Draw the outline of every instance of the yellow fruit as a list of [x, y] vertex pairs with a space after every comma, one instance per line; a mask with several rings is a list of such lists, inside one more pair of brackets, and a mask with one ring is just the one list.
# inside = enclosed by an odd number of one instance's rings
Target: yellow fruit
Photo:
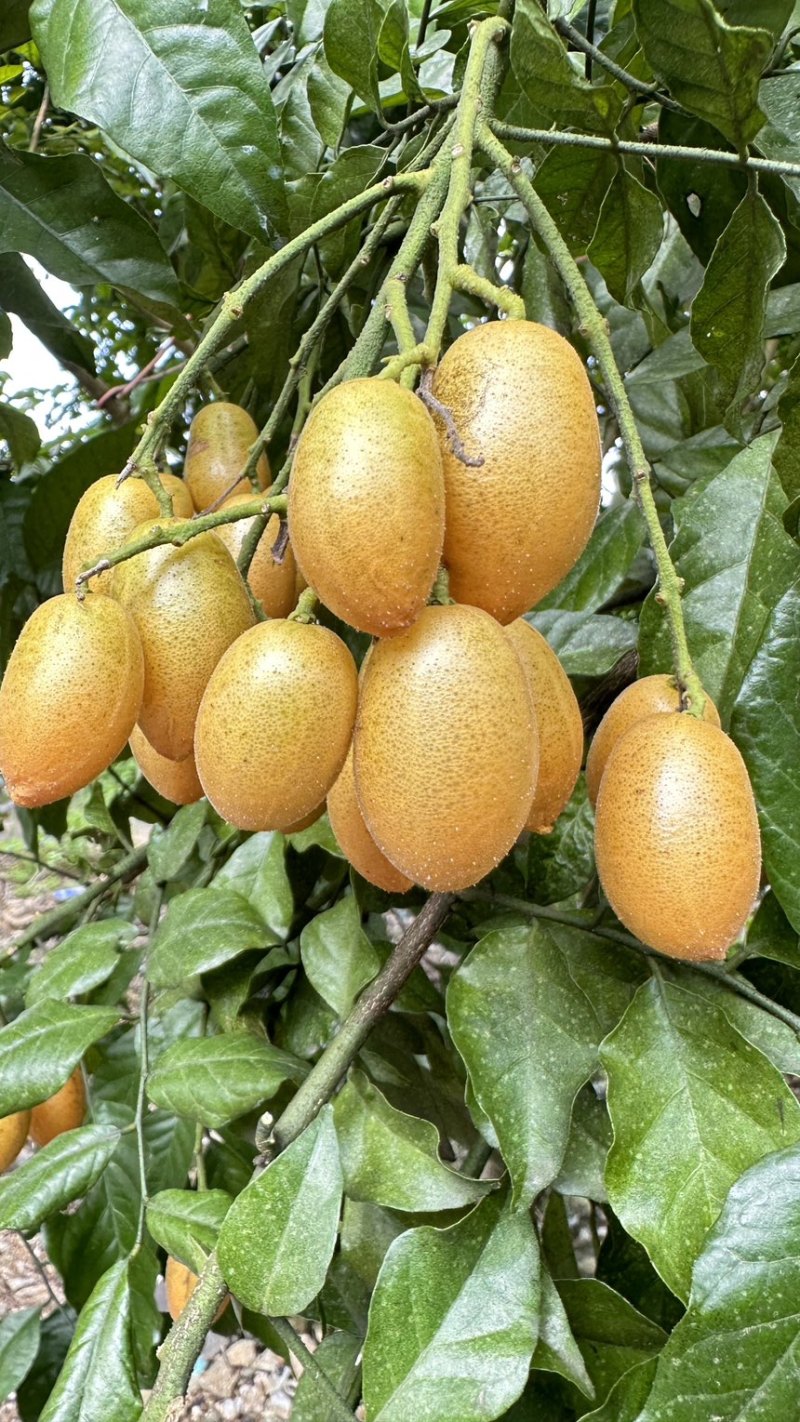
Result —
[[414, 623], [431, 590], [443, 546], [444, 491], [438, 442], [432, 419], [417, 397], [394, 382], [359, 378], [333, 388], [319, 403], [306, 425], [295, 454], [289, 490], [289, 525], [295, 556], [303, 574], [327, 607], [355, 628], [380, 636], [395, 633]]
[[[261, 603], [268, 616], [274, 618], [287, 617], [293, 610], [297, 600], [295, 590], [297, 572], [294, 555], [290, 545], [286, 547], [282, 562], [278, 563], [272, 558], [272, 549], [279, 532], [280, 522], [278, 515], [272, 515], [259, 542], [248, 575], [248, 581], [254, 595]], [[238, 558], [246, 535], [252, 524], [252, 519], [243, 519], [234, 523], [220, 525], [215, 531], [228, 549], [235, 562]], [[235, 495], [221, 506], [227, 508], [251, 501], [252, 495], [246, 493]]]
[[126, 610], [110, 597], [90, 591], [81, 603], [75, 594], [61, 594], [42, 604], [27, 622], [11, 654], [0, 690], [0, 766], [11, 797], [18, 805], [33, 807], [48, 804], [85, 786], [111, 763], [124, 747], [139, 713], [143, 691], [143, 653], [134, 623]]
[[[198, 535], [180, 547], [166, 544], [142, 553], [116, 566], [113, 593], [130, 612], [140, 635], [144, 656], [145, 679], [139, 726], [158, 754], [179, 762], [192, 753], [195, 718], [204, 690], [220, 657], [241, 633], [252, 626], [254, 619], [246, 588], [227, 549], [212, 532]], [[136, 537], [170, 521], [154, 520], [136, 528]]]
[[[184, 468], [184, 477], [197, 511], [205, 509], [227, 491], [232, 493], [231, 484], [246, 463], [249, 449], [257, 437], [258, 429], [251, 416], [242, 408], [232, 403], [220, 401], [204, 406], [193, 419], [190, 429]], [[259, 487], [265, 488], [271, 479], [266, 454], [261, 454], [256, 470]], [[241, 481], [241, 487], [245, 492], [251, 489], [249, 478]]]
[[433, 394], [450, 410], [468, 456], [484, 458], [481, 467], [468, 467], [454, 456], [440, 428], [446, 491], [446, 528], [444, 559], [450, 574], [450, 593], [456, 600], [483, 608], [505, 624], [532, 607], [561, 581], [585, 548], [594, 525], [600, 494], [601, 449], [594, 397], [582, 363], [571, 345], [553, 330], [529, 321], [495, 321], [472, 328], [452, 345], [436, 370]]
[[27, 1109], [4, 1117], [0, 1117], [0, 1173], [4, 1172], [14, 1161], [23, 1147], [28, 1134], [31, 1114]]
[[426, 607], [410, 631], [374, 646], [364, 664], [354, 751], [355, 780], [359, 802], [367, 827], [381, 850], [406, 877], [433, 890], [459, 890], [480, 880], [503, 858], [524, 826], [535, 788], [538, 762], [533, 713], [525, 675], [517, 653], [501, 627], [482, 610], [461, 605]]
[[372, 884], [390, 893], [405, 893], [413, 886], [411, 881], [394, 866], [381, 851], [367, 828], [357, 799], [351, 747], [344, 765], [328, 796], [328, 813], [336, 839], [353, 867]]
[[224, 818], [241, 830], [290, 829], [323, 801], [344, 761], [352, 734], [357, 698], [357, 675], [354, 660], [344, 643], [328, 629], [283, 619], [261, 623], [239, 639], [221, 660], [209, 682], [197, 719], [195, 750], [198, 773], [208, 799]]
[[286, 828], [285, 833], [290, 834], [298, 833], [314, 824], [319, 818], [325, 809], [325, 802], [323, 801], [308, 813], [297, 821]]
[[[586, 768], [586, 779], [589, 798], [592, 804], [596, 803], [602, 776], [609, 756], [620, 737], [638, 721], [652, 714], [680, 711], [680, 696], [673, 679], [667, 675], [657, 674], [645, 677], [629, 685], [613, 702], [596, 731], [587, 757]], [[719, 713], [710, 698], [706, 698], [702, 719], [716, 726], [720, 725]]]
[[204, 794], [198, 777], [192, 752], [182, 760], [174, 761], [159, 754], [149, 742], [140, 728], [135, 726], [130, 737], [130, 747], [139, 768], [149, 783], [162, 796], [178, 806], [198, 802]]
[[[167, 1259], [164, 1277], [168, 1310], [174, 1322], [179, 1318], [196, 1288], [199, 1281], [199, 1277], [185, 1265], [170, 1255]], [[226, 1296], [214, 1317], [212, 1325], [218, 1321], [227, 1307], [230, 1296]]]
[[538, 730], [539, 746], [539, 772], [534, 796], [525, 827], [535, 833], [549, 833], [570, 798], [579, 774], [583, 753], [583, 726], [581, 712], [571, 684], [556, 655], [542, 635], [521, 618], [506, 627], [506, 633], [517, 651], [527, 677]]
[[34, 1107], [31, 1113], [29, 1132], [32, 1139], [38, 1146], [43, 1146], [64, 1132], [77, 1128], [83, 1123], [86, 1107], [86, 1097], [82, 1071], [78, 1065], [63, 1087], [46, 1101]]
[[616, 915], [644, 943], [672, 957], [695, 960], [722, 958], [743, 929], [758, 891], [760, 874], [760, 839], [755, 803], [745, 765], [734, 743], [718, 727], [684, 713], [660, 713], [636, 722], [617, 742], [608, 758], [596, 807], [596, 863], [602, 886]]
[[[144, 521], [158, 517], [159, 511], [157, 499], [141, 478], [131, 477], [117, 488], [116, 476], [110, 475], [99, 479], [88, 488], [75, 508], [66, 538], [62, 563], [64, 591], [73, 591], [78, 573], [96, 563], [127, 541], [135, 528]], [[174, 516], [188, 519], [194, 512], [191, 496], [183, 481], [172, 474], [163, 474], [162, 480], [173, 499]], [[111, 593], [112, 569], [91, 579], [92, 590]]]

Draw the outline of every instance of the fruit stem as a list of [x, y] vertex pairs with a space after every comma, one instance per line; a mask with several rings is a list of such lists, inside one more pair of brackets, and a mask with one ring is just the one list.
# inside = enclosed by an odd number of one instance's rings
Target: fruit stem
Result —
[[309, 624], [316, 621], [316, 613], [319, 602], [317, 595], [312, 588], [307, 588], [300, 594], [295, 608], [288, 619], [304, 624]]
[[489, 305], [493, 305], [506, 314], [509, 319], [526, 319], [526, 312], [524, 299], [506, 286], [498, 286], [480, 275], [466, 262], [457, 265], [451, 275], [452, 285], [454, 289], [476, 297]]
[[506, 177], [525, 207], [533, 227], [542, 240], [566, 288], [583, 331], [598, 362], [608, 396], [615, 413], [633, 482], [633, 491], [644, 515], [658, 573], [658, 600], [665, 607], [671, 635], [674, 671], [681, 694], [683, 709], [698, 717], [702, 716], [706, 699], [702, 686], [691, 661], [681, 603], [682, 584], [670, 557], [650, 482], [650, 467], [638, 431], [623, 379], [615, 360], [606, 324], [558, 227], [523, 170], [519, 159], [510, 154], [482, 119], [478, 125], [477, 142], [486, 156]]
[[444, 565], [440, 566], [432, 587], [430, 601], [433, 603], [441, 605], [453, 605], [454, 599], [450, 596], [449, 583], [449, 574]]
[[147, 959], [158, 927], [165, 894], [165, 885], [159, 881], [157, 888], [149, 924], [147, 946], [142, 977], [139, 1014], [139, 1038], [140, 1068], [134, 1121], [135, 1125], [139, 1174], [140, 1198], [136, 1239], [130, 1255], [135, 1256], [141, 1248], [144, 1238], [147, 1197], [146, 1155], [144, 1137], [144, 1119], [146, 1107], [146, 1085], [149, 1072], [149, 996], [150, 988]]

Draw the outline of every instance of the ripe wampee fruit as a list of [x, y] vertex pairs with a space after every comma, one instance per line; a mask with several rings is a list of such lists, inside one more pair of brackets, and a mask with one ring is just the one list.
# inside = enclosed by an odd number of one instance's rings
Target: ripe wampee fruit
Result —
[[601, 460], [599, 430], [593, 394], [580, 358], [567, 340], [551, 329], [530, 321], [494, 321], [477, 326], [454, 341], [437, 368], [432, 388], [436, 398], [450, 410], [468, 456], [484, 458], [481, 467], [469, 467], [454, 456], [442, 432], [441, 441], [446, 493], [446, 524], [444, 559], [450, 575], [450, 593], [457, 601], [483, 608], [505, 625], [527, 611], [558, 584], [580, 556], [592, 532], [599, 504]]
[[459, 605], [426, 607], [411, 630], [374, 646], [364, 663], [354, 748], [355, 780], [359, 804], [369, 831], [384, 854], [407, 878], [434, 890], [459, 890], [480, 880], [504, 857], [525, 824], [535, 789], [539, 755], [527, 678], [515, 649], [498, 623], [480, 609]]
[[166, 799], [177, 805], [193, 804], [202, 798], [203, 792], [196, 769], [193, 753], [181, 760], [175, 761], [159, 754], [147, 739], [139, 727], [135, 725], [129, 740], [130, 748], [140, 770], [152, 787]]
[[86, 1097], [82, 1071], [78, 1065], [64, 1085], [50, 1098], [32, 1109], [29, 1130], [30, 1136], [40, 1148], [65, 1132], [77, 1128], [83, 1123], [86, 1107]]
[[[83, 495], [75, 508], [66, 538], [62, 563], [63, 586], [66, 592], [74, 591], [77, 574], [93, 565], [128, 541], [134, 529], [140, 524], [159, 515], [159, 507], [155, 496], [141, 478], [129, 478], [117, 488], [116, 476], [110, 474], [95, 481]], [[173, 500], [174, 515], [179, 518], [190, 518], [194, 511], [191, 496], [183, 480], [171, 474], [162, 474], [162, 481]], [[113, 570], [108, 570], [90, 581], [94, 592], [111, 593]]]
[[571, 684], [558, 658], [542, 635], [523, 619], [517, 619], [504, 630], [515, 648], [526, 673], [537, 725], [539, 748], [539, 769], [534, 797], [524, 827], [534, 833], [549, 833], [572, 795], [580, 770], [583, 753], [583, 723], [579, 705]]
[[[609, 756], [620, 737], [638, 721], [649, 715], [660, 713], [678, 712], [680, 708], [680, 695], [673, 678], [664, 674], [654, 674], [631, 683], [614, 701], [595, 732], [586, 762], [586, 777], [588, 796], [593, 806], [596, 802], [603, 773]], [[702, 719], [716, 726], [720, 725], [719, 715], [711, 699], [707, 696]]]
[[734, 743], [718, 727], [684, 713], [657, 713], [637, 722], [617, 741], [606, 764], [597, 801], [595, 841], [597, 867], [602, 886], [616, 915], [642, 942], [672, 957], [694, 960], [723, 958], [744, 927], [758, 891], [760, 872], [760, 838], [755, 803], [745, 765]]
[[328, 794], [328, 813], [335, 836], [350, 863], [369, 882], [389, 893], [405, 893], [413, 887], [412, 881], [400, 872], [381, 851], [368, 830], [357, 799], [353, 763], [352, 746], [338, 778]]
[[0, 1174], [7, 1170], [17, 1157], [27, 1138], [30, 1122], [30, 1113], [27, 1109], [0, 1118]]
[[[164, 1276], [167, 1305], [171, 1318], [175, 1321], [179, 1318], [196, 1288], [199, 1281], [198, 1276], [183, 1263], [170, 1255], [167, 1259]], [[214, 1316], [213, 1323], [218, 1321], [228, 1305], [229, 1297], [226, 1297]]]
[[139, 714], [143, 694], [144, 676], [142, 649], [135, 624], [126, 610], [110, 597], [89, 591], [81, 602], [74, 593], [59, 595], [40, 605], [24, 627], [10, 657], [0, 691], [0, 766], [13, 801], [28, 808], [45, 805], [79, 790], [104, 770], [122, 750]]
[[[254, 595], [260, 602], [267, 615], [273, 618], [287, 617], [295, 607], [297, 571], [294, 555], [291, 546], [287, 545], [281, 563], [272, 558], [272, 549], [279, 534], [280, 520], [277, 514], [271, 517], [259, 542], [249, 570], [247, 579]], [[238, 558], [245, 538], [252, 524], [253, 519], [242, 519], [237, 522], [219, 525], [215, 530], [236, 562]], [[243, 493], [226, 500], [222, 508], [234, 507], [251, 500], [252, 494]]]
[[[241, 406], [219, 400], [201, 408], [191, 423], [184, 467], [184, 477], [197, 511], [204, 510], [230, 488], [233, 480], [246, 463], [249, 449], [257, 437], [258, 429], [251, 416]], [[261, 454], [256, 469], [259, 486], [265, 488], [271, 478], [266, 455]], [[243, 480], [240, 487], [247, 492], [251, 491], [249, 481]]]
[[330, 390], [311, 414], [296, 449], [289, 488], [288, 519], [293, 551], [304, 577], [331, 611], [354, 627], [377, 636], [388, 636], [411, 625], [425, 605], [439, 564], [444, 528], [444, 490], [438, 441], [431, 417], [418, 398], [395, 382], [370, 379], [351, 380]]
[[357, 674], [353, 658], [343, 641], [324, 627], [286, 620], [263, 621], [237, 640], [221, 660], [209, 682], [196, 720], [195, 755], [198, 773], [205, 792], [215, 809], [237, 828], [245, 830], [291, 830], [325, 799], [344, 761], [352, 734], [357, 700]]

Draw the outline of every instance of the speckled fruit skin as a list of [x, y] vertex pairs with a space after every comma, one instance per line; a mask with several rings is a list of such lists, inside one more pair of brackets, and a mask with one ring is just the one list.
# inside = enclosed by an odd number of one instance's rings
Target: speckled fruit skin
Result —
[[[204, 510], [229, 489], [236, 475], [245, 465], [249, 449], [259, 434], [257, 426], [246, 410], [232, 403], [220, 401], [204, 406], [194, 418], [191, 424], [184, 466], [184, 478], [197, 511]], [[271, 478], [266, 454], [259, 458], [256, 470], [259, 486], [265, 489]], [[243, 480], [242, 489], [250, 489], [249, 480]]]
[[83, 1123], [86, 1107], [85, 1089], [81, 1068], [77, 1067], [63, 1087], [50, 1098], [32, 1109], [29, 1130], [32, 1140], [40, 1147], [45, 1145], [63, 1133], [79, 1127]]
[[400, 872], [381, 851], [367, 828], [357, 798], [351, 747], [344, 765], [328, 796], [328, 813], [336, 839], [353, 867], [369, 882], [389, 893], [407, 893], [413, 886], [412, 881]]
[[[178, 1319], [195, 1290], [199, 1281], [199, 1277], [185, 1265], [172, 1256], [168, 1256], [165, 1268], [164, 1280], [168, 1310], [174, 1322]], [[229, 1295], [223, 1301], [214, 1317], [212, 1323], [216, 1323], [221, 1317], [227, 1307], [229, 1300]]]
[[140, 710], [144, 681], [142, 649], [135, 625], [125, 609], [109, 597], [90, 591], [81, 603], [75, 594], [61, 594], [40, 605], [26, 624], [11, 654], [0, 690], [0, 766], [11, 797], [17, 805], [28, 807], [47, 805], [82, 788], [104, 770], [124, 748]]
[[581, 711], [570, 682], [556, 655], [542, 635], [521, 618], [504, 629], [521, 661], [527, 677], [538, 730], [539, 750], [539, 771], [534, 795], [524, 828], [536, 833], [549, 833], [572, 795], [581, 767], [584, 739]]
[[597, 801], [595, 842], [597, 867], [602, 886], [618, 918], [644, 943], [672, 957], [691, 960], [721, 959], [744, 927], [758, 891], [760, 874], [760, 841], [755, 802], [743, 760], [733, 742], [718, 727], [684, 713], [660, 713], [637, 721], [617, 743], [608, 758]]
[[[63, 584], [65, 591], [73, 591], [78, 573], [94, 564], [125, 543], [138, 525], [159, 515], [156, 497], [140, 478], [131, 477], [117, 488], [116, 476], [110, 474], [93, 483], [79, 501], [72, 516], [65, 544], [62, 563]], [[173, 511], [177, 518], [190, 518], [194, 512], [191, 496], [183, 480], [165, 473], [161, 478], [173, 499]], [[111, 593], [113, 571], [109, 570], [91, 579], [91, 586], [95, 592]]]
[[439, 445], [433, 421], [418, 397], [394, 382], [359, 378], [333, 388], [316, 407], [297, 446], [289, 489], [288, 520], [294, 554], [305, 579], [331, 611], [357, 629], [379, 636], [390, 635], [412, 625], [424, 606], [439, 565], [444, 531], [444, 489]]
[[583, 551], [594, 526], [599, 503], [601, 455], [598, 423], [592, 390], [579, 357], [566, 340], [547, 327], [529, 321], [494, 321], [475, 327], [453, 343], [438, 367], [433, 382], [434, 396], [450, 409], [467, 454], [485, 460], [480, 467], [466, 467], [450, 450], [443, 429], [440, 433], [446, 492], [446, 527], [444, 559], [450, 574], [450, 594], [458, 601], [482, 607], [505, 625], [527, 611], [559, 583]]
[[27, 1139], [30, 1123], [30, 1112], [25, 1110], [0, 1118], [0, 1174], [6, 1171], [17, 1157]]
[[137, 765], [149, 783], [159, 794], [176, 805], [185, 805], [195, 803], [203, 797], [203, 790], [198, 777], [193, 754], [179, 761], [173, 761], [159, 754], [149, 742], [140, 728], [136, 725], [130, 736], [129, 744]]
[[[609, 756], [617, 741], [638, 721], [649, 715], [660, 713], [674, 713], [680, 711], [680, 696], [673, 679], [666, 674], [654, 674], [632, 683], [616, 698], [597, 728], [587, 757], [586, 768], [587, 791], [591, 803], [595, 806], [603, 773]], [[720, 720], [715, 704], [707, 696], [702, 719], [719, 728]]]
[[[254, 619], [246, 588], [227, 549], [213, 533], [200, 534], [181, 547], [165, 544], [142, 553], [116, 566], [113, 593], [130, 612], [139, 633], [144, 654], [145, 682], [139, 725], [157, 753], [179, 762], [192, 753], [195, 719], [208, 680], [222, 655], [240, 634], [251, 627]], [[134, 530], [136, 537], [171, 521], [154, 519]]]
[[224, 818], [241, 830], [287, 830], [298, 825], [325, 798], [344, 761], [352, 734], [357, 700], [357, 675], [354, 660], [342, 640], [326, 628], [284, 620], [264, 621], [240, 638], [222, 659], [209, 682], [197, 719], [195, 754], [198, 773], [208, 799]]
[[461, 605], [427, 607], [409, 632], [373, 646], [362, 668], [358, 719], [354, 742], [354, 766], [358, 800], [369, 831], [384, 854], [408, 878], [434, 891], [460, 890], [480, 880], [505, 856], [524, 825], [533, 796], [538, 768], [533, 712], [526, 677], [517, 653], [499, 624], [481, 610]]
[[[297, 574], [295, 558], [290, 545], [286, 547], [282, 562], [276, 563], [272, 556], [272, 549], [279, 534], [280, 522], [278, 515], [272, 515], [258, 545], [248, 573], [248, 581], [253, 593], [269, 617], [280, 618], [287, 617], [293, 610], [297, 600], [295, 591]], [[245, 537], [251, 526], [253, 519], [244, 519], [233, 523], [220, 525], [215, 531], [227, 548], [234, 560], [238, 559]], [[223, 503], [222, 508], [227, 508], [251, 501], [252, 495], [246, 493], [236, 495]]]

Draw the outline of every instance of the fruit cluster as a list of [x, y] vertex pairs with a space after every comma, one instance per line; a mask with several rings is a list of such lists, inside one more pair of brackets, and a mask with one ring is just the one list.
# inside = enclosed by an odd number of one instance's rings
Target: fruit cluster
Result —
[[[275, 515], [262, 538], [248, 577], [269, 618], [259, 623], [234, 559], [246, 535], [246, 520], [138, 553], [97, 578], [82, 602], [71, 590], [40, 607], [21, 634], [0, 693], [0, 766], [18, 804], [40, 805], [85, 785], [129, 743], [142, 771], [158, 790], [180, 804], [206, 795], [219, 814], [242, 830], [297, 830], [327, 808], [340, 845], [359, 872], [386, 891], [466, 889], [495, 868], [523, 830], [549, 832], [573, 791], [583, 756], [582, 722], [573, 690], [555, 654], [523, 615], [562, 580], [589, 542], [599, 503], [601, 450], [592, 388], [576, 352], [559, 334], [530, 321], [498, 321], [476, 327], [455, 341], [436, 370], [427, 403], [389, 379], [359, 379], [334, 387], [313, 409], [295, 452], [288, 502], [289, 546], [281, 562], [271, 556], [280, 525]], [[591, 795], [597, 795], [597, 859], [601, 881], [616, 912], [646, 943], [678, 956], [721, 956], [741, 929], [757, 892], [760, 863], [755, 808], [744, 766], [709, 705], [703, 722], [681, 712], [679, 693], [666, 677], [639, 682], [613, 707], [596, 738], [587, 766]], [[218, 402], [201, 411], [192, 426], [183, 481], [165, 476], [177, 516], [247, 496], [229, 489], [257, 432], [244, 410]], [[77, 506], [64, 552], [64, 584], [118, 545], [164, 524], [144, 483], [96, 482]], [[289, 615], [304, 579], [334, 616], [375, 638], [359, 673], [346, 643], [330, 629]], [[438, 603], [428, 601], [441, 563], [449, 575], [449, 596]], [[263, 488], [270, 476], [264, 459], [257, 472]]]

